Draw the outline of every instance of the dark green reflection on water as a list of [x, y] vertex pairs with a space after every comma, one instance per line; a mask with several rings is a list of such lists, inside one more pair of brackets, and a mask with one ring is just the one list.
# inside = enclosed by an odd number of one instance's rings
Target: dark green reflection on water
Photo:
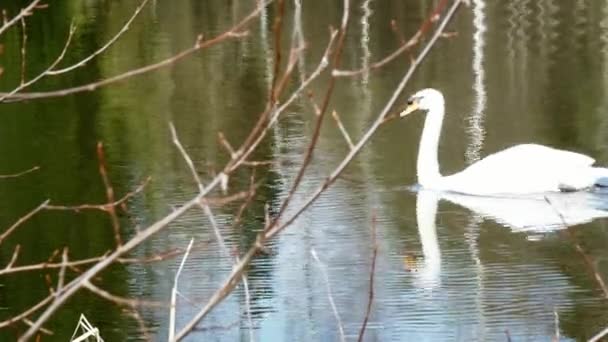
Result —
[[[606, 323], [606, 302], [569, 238], [559, 233], [544, 233], [538, 242], [455, 205], [439, 202], [436, 232], [440, 260], [427, 256], [426, 265], [440, 261], [437, 287], [423, 289], [428, 273], [403, 270], [404, 255], [422, 261], [429, 246], [416, 221], [416, 196], [400, 189], [415, 182], [415, 157], [422, 121], [419, 116], [384, 127], [338, 183], [282, 237], [272, 243], [272, 254], [259, 256], [249, 271], [254, 326], [259, 340], [324, 340], [338, 337], [321, 276], [309, 253], [313, 247], [330, 270], [333, 293], [348, 334], [356, 334], [365, 311], [369, 263], [369, 225], [371, 208], [378, 212], [380, 248], [376, 300], [368, 337], [372, 340], [406, 340], [417, 338], [477, 340], [504, 338], [504, 329], [517, 339], [549, 339], [553, 333], [553, 309], [559, 313], [562, 337], [579, 340], [590, 337]], [[217, 141], [218, 130], [235, 146], [242, 142], [264, 108], [272, 71], [274, 7], [250, 27], [249, 38], [227, 42], [165, 69], [96, 91], [63, 98], [0, 106], [0, 175], [39, 166], [41, 170], [18, 179], [0, 180], [0, 227], [6, 227], [46, 199], [63, 204], [97, 203], [105, 201], [105, 191], [99, 177], [95, 146], [102, 140], [116, 194], [125, 194], [149, 176], [153, 179], [146, 191], [129, 202], [129, 213], [120, 214], [124, 237], [166, 215], [174, 207], [197, 192], [188, 170], [169, 139], [168, 122], [173, 121], [204, 180], [208, 178], [230, 158]], [[601, 3], [544, 1], [474, 2], [473, 7], [485, 4], [481, 11], [485, 25], [483, 56], [485, 103], [480, 156], [516, 143], [532, 141], [592, 154], [604, 165], [608, 161], [606, 131], [608, 72], [608, 9]], [[30, 89], [36, 91], [80, 85], [162, 59], [191, 46], [200, 32], [211, 38], [249, 12], [252, 2], [201, 1], [151, 2], [115, 46], [74, 73], [48, 78]], [[450, 28], [459, 35], [441, 41], [414, 78], [407, 92], [430, 86], [444, 90], [448, 107], [440, 155], [444, 174], [464, 168], [466, 153], [474, 143], [469, 125], [478, 90], [474, 88], [474, 16], [471, 9], [463, 8]], [[124, 1], [52, 2], [47, 10], [28, 19], [27, 73], [31, 78], [61, 51], [72, 17], [79, 26], [65, 64], [72, 64], [106, 43], [130, 16], [136, 4]], [[274, 161], [272, 166], [256, 170], [260, 196], [245, 213], [243, 227], [225, 231], [227, 245], [244, 251], [264, 224], [264, 205], [276, 212], [296, 173], [312, 129], [309, 99], [298, 100], [252, 159]], [[115, 244], [109, 219], [104, 213], [44, 212], [19, 229], [0, 247], [0, 264], [7, 264], [17, 243], [22, 246], [18, 264], [44, 261], [57, 249], [69, 246], [72, 259], [102, 254]], [[407, 37], [415, 32], [421, 19], [434, 6], [432, 1], [355, 1], [342, 67], [356, 68], [379, 59], [397, 47], [398, 39], [389, 25], [392, 18]], [[221, 255], [205, 217], [194, 211], [131, 255], [141, 257], [186, 245], [192, 236], [199, 242], [210, 241], [191, 256], [182, 291], [200, 307], [228, 273], [231, 261]], [[372, 74], [353, 79], [339, 79], [330, 109], [337, 109], [350, 133], [357, 138], [378, 112], [410, 62], [405, 57]], [[68, 339], [81, 312], [88, 316], [108, 341], [140, 338], [136, 320], [117, 307], [84, 292], [70, 301], [49, 325], [58, 341]], [[285, 20], [284, 47], [290, 45], [291, 27], [299, 23], [307, 51], [293, 76], [296, 81], [314, 68], [328, 38], [327, 26], [339, 23], [342, 4], [322, 1], [303, 1], [301, 12], [288, 0]], [[118, 295], [166, 302], [171, 287], [176, 259], [158, 263], [113, 266], [96, 283]], [[47, 294], [44, 273], [37, 272], [0, 278], [0, 319], [11, 317]], [[243, 290], [239, 289], [202, 324], [227, 328], [198, 331], [196, 338], [225, 340], [248, 339]], [[348, 150], [338, 130], [328, 121], [301, 192], [293, 200], [297, 206]], [[573, 228], [577, 239], [597, 263], [600, 274], [607, 274], [606, 226], [602, 219]], [[2, 36], [0, 89], [9, 90], [20, 80], [20, 30], [13, 30]], [[153, 337], [166, 339], [168, 314], [163, 307], [139, 310]], [[247, 187], [252, 169], [244, 169], [230, 180], [233, 191]], [[230, 227], [238, 203], [216, 211], [221, 226]], [[196, 306], [181, 303], [178, 326], [194, 313]], [[310, 88], [318, 100], [326, 88], [325, 77]], [[25, 328], [1, 331], [1, 338], [10, 339]], [[20, 6], [6, 4], [11, 14]]]

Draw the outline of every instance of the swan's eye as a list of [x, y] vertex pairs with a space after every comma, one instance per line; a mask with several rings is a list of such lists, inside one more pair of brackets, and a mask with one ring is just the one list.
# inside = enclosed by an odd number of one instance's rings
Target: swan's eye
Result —
[[413, 98], [409, 98], [411, 99], [408, 99], [407, 104], [408, 106], [413, 105], [414, 101]]

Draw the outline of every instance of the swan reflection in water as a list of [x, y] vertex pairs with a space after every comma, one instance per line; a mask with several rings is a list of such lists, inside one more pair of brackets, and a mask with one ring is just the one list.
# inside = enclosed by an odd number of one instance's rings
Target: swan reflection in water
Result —
[[430, 288], [438, 286], [440, 282], [441, 264], [441, 254], [436, 231], [436, 217], [439, 200], [445, 200], [466, 208], [483, 219], [490, 219], [516, 232], [522, 232], [536, 234], [554, 231], [572, 226], [590, 222], [598, 218], [608, 217], [608, 192], [586, 192], [552, 193], [516, 196], [479, 196], [413, 188], [417, 193], [416, 216], [424, 260], [416, 262], [416, 272], [415, 281], [417, 287]]

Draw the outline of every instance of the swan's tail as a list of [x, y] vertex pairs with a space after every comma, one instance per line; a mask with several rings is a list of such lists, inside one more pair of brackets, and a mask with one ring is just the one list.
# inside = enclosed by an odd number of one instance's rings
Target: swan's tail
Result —
[[608, 168], [598, 167], [593, 167], [593, 175], [595, 179], [595, 185], [597, 186], [604, 187], [608, 187]]

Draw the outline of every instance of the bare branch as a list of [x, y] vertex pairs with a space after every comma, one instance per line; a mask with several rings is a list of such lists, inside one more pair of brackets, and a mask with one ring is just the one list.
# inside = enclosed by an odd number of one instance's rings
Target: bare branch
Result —
[[369, 284], [369, 291], [368, 302], [365, 317], [360, 330], [358, 338], [358, 342], [364, 341], [363, 339], [369, 318], [371, 311], [373, 301], [374, 297], [374, 281], [376, 264], [378, 245], [377, 246], [376, 229], [376, 213], [373, 211], [371, 225], [372, 245], [372, 249], [371, 266]]
[[176, 319], [175, 321], [176, 309], [176, 303], [178, 288], [178, 283], [181, 272], [190, 252], [194, 239], [192, 238], [189, 243], [185, 253], [183, 257], [174, 279], [174, 286], [172, 287], [171, 294], [170, 312], [169, 329], [169, 334], [168, 341], [173, 341], [175, 334], [175, 325]]
[[102, 53], [106, 50], [124, 34], [129, 28], [131, 24], [135, 19], [148, 2], [148, 0], [142, 0], [138, 7], [135, 10], [133, 14], [130, 18], [116, 35], [110, 39], [107, 43], [90, 55], [86, 57], [80, 61], [70, 66], [61, 69], [53, 70], [49, 71], [48, 75], [57, 75], [65, 73], [86, 65], [90, 61]]
[[25, 215], [21, 217], [10, 227], [3, 233], [0, 236], [0, 244], [17, 228], [36, 214], [43, 209], [45, 209], [49, 202], [49, 200], [46, 200], [37, 207], [35, 208]]
[[25, 78], [27, 47], [27, 31], [26, 22], [24, 17], [22, 17], [20, 21], [21, 22], [22, 32], [22, 36], [21, 57], [21, 79], [20, 84], [24, 84], [25, 82]]
[[274, 221], [273, 226], [269, 227], [261, 234], [259, 234], [254, 244], [241, 258], [238, 263], [234, 265], [231, 273], [219, 288], [210, 298], [208, 302], [182, 329], [176, 336], [178, 340], [184, 337], [219, 303], [227, 296], [229, 295], [239, 281], [242, 274], [257, 252], [263, 249], [265, 241], [275, 236], [294, 222], [296, 218], [314, 202], [320, 195], [325, 190], [334, 182], [363, 146], [367, 142], [382, 123], [399, 96], [415, 70], [428, 53], [461, 3], [461, 0], [455, 0], [453, 5], [448, 11], [434, 34], [421, 51], [399, 83], [397, 87], [376, 120], [354, 147], [334, 170], [327, 179], [304, 203], [292, 216], [280, 224], [278, 219]]
[[245, 299], [246, 313], [248, 321], [249, 327], [249, 337], [251, 342], [255, 342], [254, 334], [253, 330], [254, 328], [251, 311], [251, 301], [248, 282], [246, 274], [242, 274], [242, 279], [245, 295]]
[[310, 253], [316, 261], [324, 279], [326, 287], [328, 298], [338, 325], [338, 329], [340, 334], [340, 341], [345, 342], [346, 340], [343, 325], [341, 320], [336, 306], [332, 296], [331, 286], [325, 265], [321, 262], [313, 248]]
[[184, 50], [174, 55], [159, 62], [155, 63], [95, 82], [70, 88], [46, 92], [41, 92], [23, 93], [19, 94], [15, 91], [8, 93], [0, 93], [0, 102], [5, 101], [17, 101], [47, 98], [60, 97], [83, 92], [89, 92], [108, 85], [123, 81], [127, 79], [147, 73], [173, 64], [199, 51], [230, 39], [237, 39], [243, 37], [239, 33], [247, 24], [259, 15], [260, 11], [273, 0], [268, 0], [261, 3], [246, 17], [228, 30], [211, 39], [203, 41], [200, 34], [193, 47]]
[[[97, 142], [97, 152], [99, 168], [99, 172], [106, 190], [106, 196], [109, 204], [115, 202], [114, 191], [108, 176], [106, 168], [106, 164], [103, 146], [102, 142]], [[112, 225], [114, 232], [114, 238], [117, 245], [118, 246], [122, 245], [122, 239], [120, 235], [120, 225], [116, 211], [115, 206], [107, 206], [105, 210], [109, 215], [111, 219]]]
[[351, 150], [355, 147], [354, 146], [352, 142], [352, 140], [349, 135], [341, 121], [337, 112], [335, 111], [336, 110], [332, 111], [332, 116], [336, 122], [336, 123], [347, 143]]
[[[367, 68], [363, 68], [358, 70], [353, 70], [349, 71], [345, 70], [334, 70], [333, 75], [337, 77], [354, 76], [366, 73], [372, 70], [381, 68], [382, 67], [390, 62], [419, 43], [421, 39], [431, 27], [433, 22], [435, 22], [447, 4], [449, 0], [442, 0], [422, 24], [419, 29], [410, 40], [403, 44], [396, 50], [381, 60], [377, 62], [370, 64]], [[439, 37], [443, 36], [442, 32]]]
[[40, 168], [39, 166], [35, 166], [31, 168], [17, 173], [11, 174], [0, 175], [0, 179], [13, 178], [19, 177], [23, 175], [27, 174], [31, 172], [39, 170]]
[[180, 142], [175, 128], [172, 122], [169, 122], [169, 126], [172, 138], [172, 141], [178, 149], [188, 166], [193, 178], [195, 181], [200, 192], [203, 192], [204, 186], [193, 163], [191, 159]]
[[105, 290], [101, 288], [96, 286], [88, 281], [83, 282], [83, 286], [93, 293], [100, 297], [116, 304], [135, 308], [136, 307], [166, 307], [167, 303], [152, 301], [145, 301], [126, 298], [114, 295]]
[[4, 102], [6, 99], [10, 98], [22, 90], [37, 82], [41, 79], [48, 75], [51, 70], [62, 61], [71, 43], [74, 33], [76, 29], [76, 26], [72, 24], [70, 27], [69, 33], [63, 48], [61, 52], [57, 58], [42, 72], [38, 75], [27, 82], [23, 82], [13, 90], [7, 93], [0, 93], [0, 102]]
[[0, 35], [2, 35], [5, 31], [18, 22], [24, 17], [30, 15], [34, 9], [38, 4], [41, 0], [34, 0], [26, 7], [21, 10], [18, 15], [17, 15], [8, 21], [5, 21], [3, 25], [0, 28]]
[[49, 204], [44, 207], [44, 209], [49, 210], [69, 210], [73, 211], [90, 210], [92, 209], [95, 210], [109, 211], [109, 208], [114, 208], [120, 206], [134, 196], [142, 192], [151, 180], [151, 177], [148, 177], [136, 188], [132, 191], [127, 193], [121, 198], [112, 202], [107, 203], [103, 204], [84, 204], [71, 206], [61, 205], [53, 205]]
[[597, 334], [592, 337], [588, 342], [597, 342], [601, 340], [604, 336], [608, 335], [608, 327], [604, 329]]

